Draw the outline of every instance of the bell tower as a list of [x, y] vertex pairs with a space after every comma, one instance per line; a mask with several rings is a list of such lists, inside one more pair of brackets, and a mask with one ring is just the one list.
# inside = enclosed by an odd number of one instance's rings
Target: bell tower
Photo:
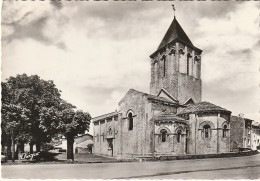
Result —
[[181, 104], [185, 104], [190, 98], [196, 103], [201, 101], [202, 88], [201, 73], [201, 56], [202, 50], [194, 46], [178, 22], [175, 16], [170, 26], [160, 44], [157, 50], [150, 56], [151, 60], [151, 72], [150, 93], [154, 95], [158, 95], [162, 88], [165, 90]]

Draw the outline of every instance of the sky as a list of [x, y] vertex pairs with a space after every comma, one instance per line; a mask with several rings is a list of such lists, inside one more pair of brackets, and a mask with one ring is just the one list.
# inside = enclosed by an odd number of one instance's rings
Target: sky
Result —
[[176, 18], [195, 46], [203, 50], [202, 57], [202, 101], [208, 101], [232, 111], [233, 116], [243, 113], [245, 117], [260, 121], [259, 109], [260, 105], [259, 81], [260, 41], [260, 23], [259, 14], [260, 2], [253, 1], [247, 2], [234, 1], [222, 2], [208, 1], [204, 2], [194, 1], [182, 2], [178, 1], [174, 2], [161, 1], [147, 2], [87, 1], [4, 1], [2, 11], [2, 81], [18, 74], [37, 75], [46, 80], [53, 80], [56, 85], [62, 92], [62, 98], [73, 104], [79, 109], [90, 113], [92, 117], [115, 111], [120, 100], [130, 88], [149, 93], [150, 75], [150, 55], [156, 50], [173, 19], [173, 11], [170, 4], [175, 3], [176, 13]]

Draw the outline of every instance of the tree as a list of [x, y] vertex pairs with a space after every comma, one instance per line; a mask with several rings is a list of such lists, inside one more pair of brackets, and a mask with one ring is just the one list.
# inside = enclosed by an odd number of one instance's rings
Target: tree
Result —
[[4, 137], [11, 134], [13, 139], [22, 142], [29, 142], [31, 147], [31, 153], [33, 144], [36, 143], [36, 152], [40, 151], [41, 144], [51, 141], [52, 137], [59, 133], [64, 134], [67, 138], [67, 158], [73, 160], [74, 160], [73, 151], [73, 146], [74, 138], [76, 135], [84, 133], [89, 127], [91, 117], [90, 114], [82, 111], [73, 111], [76, 107], [69, 103], [61, 99], [61, 91], [57, 89], [53, 81], [47, 81], [40, 79], [40, 77], [36, 75], [28, 76], [25, 74], [15, 76], [7, 79], [7, 82], [2, 83], [2, 119], [5, 121], [1, 124], [5, 131]]
[[61, 129], [67, 139], [67, 159], [73, 161], [74, 161], [73, 146], [75, 136], [76, 136], [79, 134], [83, 134], [90, 129], [89, 128], [91, 118], [90, 114], [79, 110], [75, 112], [72, 108], [68, 108], [61, 111], [59, 116], [60, 118], [59, 125], [59, 129]]
[[15, 150], [15, 142], [19, 142], [18, 141], [22, 142], [26, 140], [29, 136], [28, 132], [27, 121], [29, 120], [28, 116], [30, 111], [24, 108], [20, 105], [8, 104], [3, 103], [1, 112], [2, 112], [1, 116], [2, 122], [1, 126], [3, 134], [5, 135], [9, 135], [10, 138], [11, 136], [12, 142], [12, 159], [14, 162]]
[[[43, 120], [44, 114], [48, 114], [47, 110], [51, 110], [55, 108], [59, 109], [61, 103], [60, 92], [56, 87], [52, 80], [46, 81], [35, 75], [28, 76], [25, 74], [15, 76], [8, 78], [6, 82], [2, 84], [2, 101], [3, 105], [12, 105], [15, 107], [19, 106], [20, 108], [28, 111], [26, 129], [28, 129], [29, 141], [32, 144], [36, 143], [36, 150], [40, 152], [40, 147], [42, 142], [46, 142], [50, 140], [51, 135], [52, 131], [48, 131], [53, 127], [48, 127], [49, 123], [47, 125], [44, 118]], [[12, 122], [12, 119], [6, 119], [7, 122]], [[58, 121], [58, 119], [51, 119], [52, 122]], [[2, 110], [2, 114], [8, 113], [6, 112]], [[7, 115], [3, 116], [7, 118]], [[19, 111], [18, 109], [15, 111]]]

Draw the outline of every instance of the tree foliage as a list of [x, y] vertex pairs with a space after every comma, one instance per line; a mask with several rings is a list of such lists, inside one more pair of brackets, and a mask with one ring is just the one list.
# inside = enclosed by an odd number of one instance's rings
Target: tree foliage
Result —
[[77, 134], [81, 134], [88, 130], [91, 118], [90, 114], [82, 111], [75, 111], [75, 106], [61, 99], [61, 91], [57, 89], [53, 81], [46, 81], [35, 75], [28, 76], [25, 74], [15, 76], [8, 78], [6, 82], [2, 82], [2, 124], [1, 124], [4, 135], [9, 135], [11, 131], [15, 131], [16, 140], [25, 142], [36, 143], [36, 146], [44, 142], [49, 142], [53, 136], [59, 133], [63, 134], [66, 136], [70, 135], [73, 139]]
[[[42, 119], [43, 114], [48, 114], [46, 110], [50, 110], [54, 108], [58, 108], [61, 100], [60, 96], [60, 91], [56, 87], [53, 81], [46, 81], [42, 79], [36, 75], [28, 76], [25, 74], [15, 76], [8, 78], [6, 82], [2, 84], [2, 101], [3, 105], [2, 109], [2, 113], [5, 118], [7, 126], [12, 125], [14, 126], [14, 122], [16, 122], [16, 126], [20, 132], [26, 132], [29, 137], [29, 141], [27, 138], [27, 142], [37, 142], [35, 143], [45, 142], [50, 140], [50, 133], [46, 133], [53, 127], [48, 126], [47, 121]], [[54, 122], [58, 120], [52, 119], [50, 120]], [[16, 136], [20, 136], [20, 134], [16, 134]], [[14, 117], [16, 116], [20, 115], [20, 117]], [[27, 127], [23, 127], [24, 124]]]

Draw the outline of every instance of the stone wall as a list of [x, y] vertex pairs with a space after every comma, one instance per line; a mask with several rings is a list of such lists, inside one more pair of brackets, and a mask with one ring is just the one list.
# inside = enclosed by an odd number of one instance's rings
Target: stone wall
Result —
[[[93, 152], [95, 154], [106, 155], [110, 156], [119, 154], [118, 153], [118, 148], [119, 144], [114, 139], [118, 137], [117, 132], [118, 132], [116, 128], [117, 128], [118, 122], [118, 116], [114, 116], [112, 117], [105, 118], [101, 120], [100, 120], [97, 122], [95, 122], [93, 128], [94, 128], [94, 132], [93, 141], [94, 141]], [[113, 153], [109, 146], [108, 142], [108, 138], [112, 140], [113, 149]], [[108, 132], [109, 128], [111, 128], [112, 132], [112, 133], [110, 136]]]
[[[156, 56], [151, 60], [151, 74], [150, 93], [156, 96], [163, 87], [169, 94], [177, 99], [180, 103], [184, 103], [188, 98], [192, 98], [196, 103], [201, 101], [201, 96], [202, 92], [200, 75], [201, 67], [201, 61], [198, 54], [193, 50], [188, 48], [180, 43], [176, 43], [171, 47], [167, 48]], [[165, 57], [166, 61], [166, 75], [164, 76], [162, 75], [163, 57]], [[189, 74], [187, 74], [187, 59], [189, 53]], [[195, 61], [195, 57], [198, 59]], [[171, 53], [173, 50], [174, 54]]]
[[[222, 115], [215, 113], [213, 114], [205, 113], [198, 116], [198, 115], [193, 114], [189, 116], [190, 128], [190, 135], [188, 141], [188, 153], [191, 154], [201, 154], [222, 153], [229, 152], [230, 150], [230, 125], [229, 116], [227, 115]], [[203, 127], [205, 125], [209, 125], [210, 127], [209, 137], [207, 138], [206, 139]], [[226, 137], [223, 137], [223, 127], [225, 123], [228, 127], [228, 129], [226, 135]]]
[[178, 74], [178, 100], [180, 103], [184, 103], [186, 101], [190, 98], [192, 98], [195, 103], [201, 102], [202, 86], [201, 79], [196, 79], [196, 78], [192, 76], [188, 76], [185, 74], [180, 74], [182, 73]]
[[[178, 79], [177, 72], [178, 65], [177, 60], [178, 60], [176, 55], [175, 57], [175, 54], [171, 54], [169, 49], [167, 49], [167, 52], [162, 52], [164, 53], [160, 54], [151, 61], [151, 78], [150, 89], [150, 93], [154, 95], [157, 95], [162, 88], [163, 88], [169, 92], [171, 96], [175, 97], [176, 98], [178, 97], [177, 86], [177, 77]], [[164, 77], [162, 74], [162, 68], [163, 64], [162, 57], [165, 56], [166, 62], [166, 74]]]
[[[148, 110], [147, 105], [148, 107], [147, 95], [134, 90], [129, 90], [128, 92], [120, 102], [119, 105], [119, 109], [122, 115], [121, 123], [121, 127], [119, 127], [119, 130], [121, 138], [121, 143], [120, 141], [121, 148], [120, 152], [121, 157], [126, 158], [132, 158], [141, 155], [143, 155], [149, 152], [148, 148], [150, 144], [149, 136], [148, 136], [151, 131], [149, 127], [148, 116]], [[131, 112], [133, 115], [133, 129], [129, 131], [129, 123], [128, 114]]]
[[[186, 146], [186, 126], [184, 123], [172, 122], [168, 122], [162, 123], [164, 122], [157, 122], [159, 123], [155, 123], [155, 154], [167, 154], [167, 155], [171, 154], [176, 155], [180, 155], [185, 154], [186, 150], [185, 148]], [[167, 132], [166, 142], [162, 142], [162, 139], [161, 130], [166, 130]], [[179, 130], [183, 131], [182, 132], [180, 139], [180, 140], [178, 143], [177, 136], [177, 131]]]
[[235, 116], [231, 116], [230, 131], [230, 138], [231, 150], [233, 150], [237, 148], [245, 146], [243, 144], [244, 130], [245, 126], [245, 122], [243, 118]]

